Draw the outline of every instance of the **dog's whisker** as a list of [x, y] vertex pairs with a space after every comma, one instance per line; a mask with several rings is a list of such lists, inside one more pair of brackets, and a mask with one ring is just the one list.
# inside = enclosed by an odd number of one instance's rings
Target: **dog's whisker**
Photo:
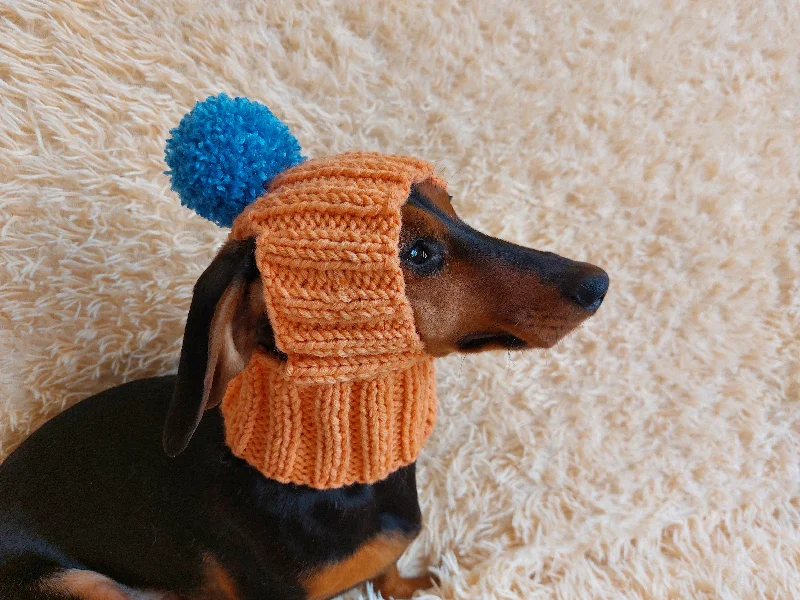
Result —
[[464, 168], [462, 167], [461, 167], [452, 175], [446, 180], [449, 186], [450, 181]]
[[512, 357], [512, 354], [510, 350], [507, 350], [506, 353], [507, 357], [506, 366], [507, 370], [511, 369], [512, 370], [516, 367], [515, 363]]

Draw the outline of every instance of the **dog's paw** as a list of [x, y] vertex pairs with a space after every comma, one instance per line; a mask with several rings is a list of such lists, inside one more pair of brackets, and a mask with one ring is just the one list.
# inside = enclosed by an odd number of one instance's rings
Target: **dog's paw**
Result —
[[437, 578], [433, 575], [429, 575], [413, 578], [403, 578], [399, 574], [395, 565], [385, 573], [373, 581], [374, 590], [380, 592], [384, 600], [409, 600], [416, 591], [428, 589], [439, 583]]

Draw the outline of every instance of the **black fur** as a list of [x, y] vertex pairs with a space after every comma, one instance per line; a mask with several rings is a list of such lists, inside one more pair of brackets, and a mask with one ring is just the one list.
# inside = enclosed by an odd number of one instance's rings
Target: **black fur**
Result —
[[201, 584], [203, 555], [209, 552], [235, 578], [242, 600], [303, 599], [299, 578], [316, 566], [341, 560], [374, 535], [393, 530], [412, 535], [419, 531], [421, 519], [416, 490], [414, 464], [373, 485], [356, 485], [325, 491], [270, 481], [232, 454], [224, 442], [221, 412], [216, 408], [206, 413], [185, 452], [174, 458], [165, 456], [161, 443], [161, 428], [175, 387], [175, 376], [136, 381], [104, 392], [80, 403], [45, 424], [0, 466], [0, 580], [0, 599], [28, 600], [21, 590], [38, 578], [64, 567], [92, 569], [130, 587], [159, 589], [189, 595]]
[[[228, 242], [197, 282], [188, 318], [177, 376], [141, 380], [114, 388], [83, 401], [51, 420], [25, 441], [0, 467], [0, 600], [63, 600], [55, 594], [34, 591], [37, 582], [64, 569], [89, 569], [129, 587], [175, 592], [181, 597], [192, 597], [203, 586], [203, 564], [211, 556], [233, 579], [241, 600], [305, 599], [302, 578], [318, 568], [344, 559], [376, 535], [397, 532], [410, 539], [418, 533], [421, 523], [413, 464], [372, 485], [356, 485], [324, 491], [269, 480], [232, 453], [225, 443], [222, 416], [218, 407], [203, 413], [203, 383], [209, 351], [208, 334], [215, 308], [226, 288], [238, 279], [250, 281], [257, 277], [253, 241]], [[257, 340], [267, 351], [277, 351], [267, 318], [257, 330]]]

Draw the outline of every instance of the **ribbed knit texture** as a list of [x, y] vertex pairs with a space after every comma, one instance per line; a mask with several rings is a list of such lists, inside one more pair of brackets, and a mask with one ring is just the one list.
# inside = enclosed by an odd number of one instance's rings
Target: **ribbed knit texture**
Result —
[[398, 250], [402, 207], [414, 183], [430, 180], [443, 187], [429, 163], [413, 158], [371, 153], [349, 153], [333, 157], [307, 161], [274, 178], [267, 193], [246, 208], [233, 224], [232, 239], [256, 238], [256, 261], [263, 280], [264, 297], [278, 348], [288, 356], [284, 362], [257, 350], [242, 373], [230, 383], [222, 404], [226, 427], [226, 439], [233, 452], [272, 479], [323, 488], [379, 481], [400, 467], [415, 460], [432, 428], [436, 417], [435, 383], [432, 358], [424, 351], [405, 292]]
[[307, 485], [318, 489], [333, 488], [357, 482], [370, 483], [383, 479], [395, 470], [415, 460], [435, 423], [436, 403], [432, 360], [422, 360], [405, 369], [390, 371], [381, 376], [358, 380], [316, 385], [297, 385], [287, 374], [278, 359], [257, 351], [243, 373], [230, 383], [223, 405], [226, 428], [226, 439], [234, 454], [245, 460], [271, 479]]

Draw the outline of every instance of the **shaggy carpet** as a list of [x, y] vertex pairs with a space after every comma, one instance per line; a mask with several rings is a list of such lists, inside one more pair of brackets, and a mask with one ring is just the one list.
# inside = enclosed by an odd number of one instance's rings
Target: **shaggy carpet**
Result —
[[601, 265], [611, 274], [611, 291], [597, 317], [549, 352], [451, 357], [438, 362], [440, 420], [420, 462], [420, 492], [427, 526], [400, 566], [407, 572], [434, 568], [442, 584], [420, 598], [800, 598], [800, 23], [798, 4], [771, 0], [565, 1], [270, 2], [177, 0], [5, 0], [0, 3], [0, 420], [0, 454], [5, 455], [42, 421], [92, 393], [130, 379], [175, 371], [192, 285], [227, 233], [180, 206], [163, 173], [163, 145], [169, 129], [199, 99], [222, 91], [261, 100], [288, 122], [310, 157], [357, 148], [407, 153], [435, 161], [450, 184], [456, 208], [467, 221], [493, 235]]

